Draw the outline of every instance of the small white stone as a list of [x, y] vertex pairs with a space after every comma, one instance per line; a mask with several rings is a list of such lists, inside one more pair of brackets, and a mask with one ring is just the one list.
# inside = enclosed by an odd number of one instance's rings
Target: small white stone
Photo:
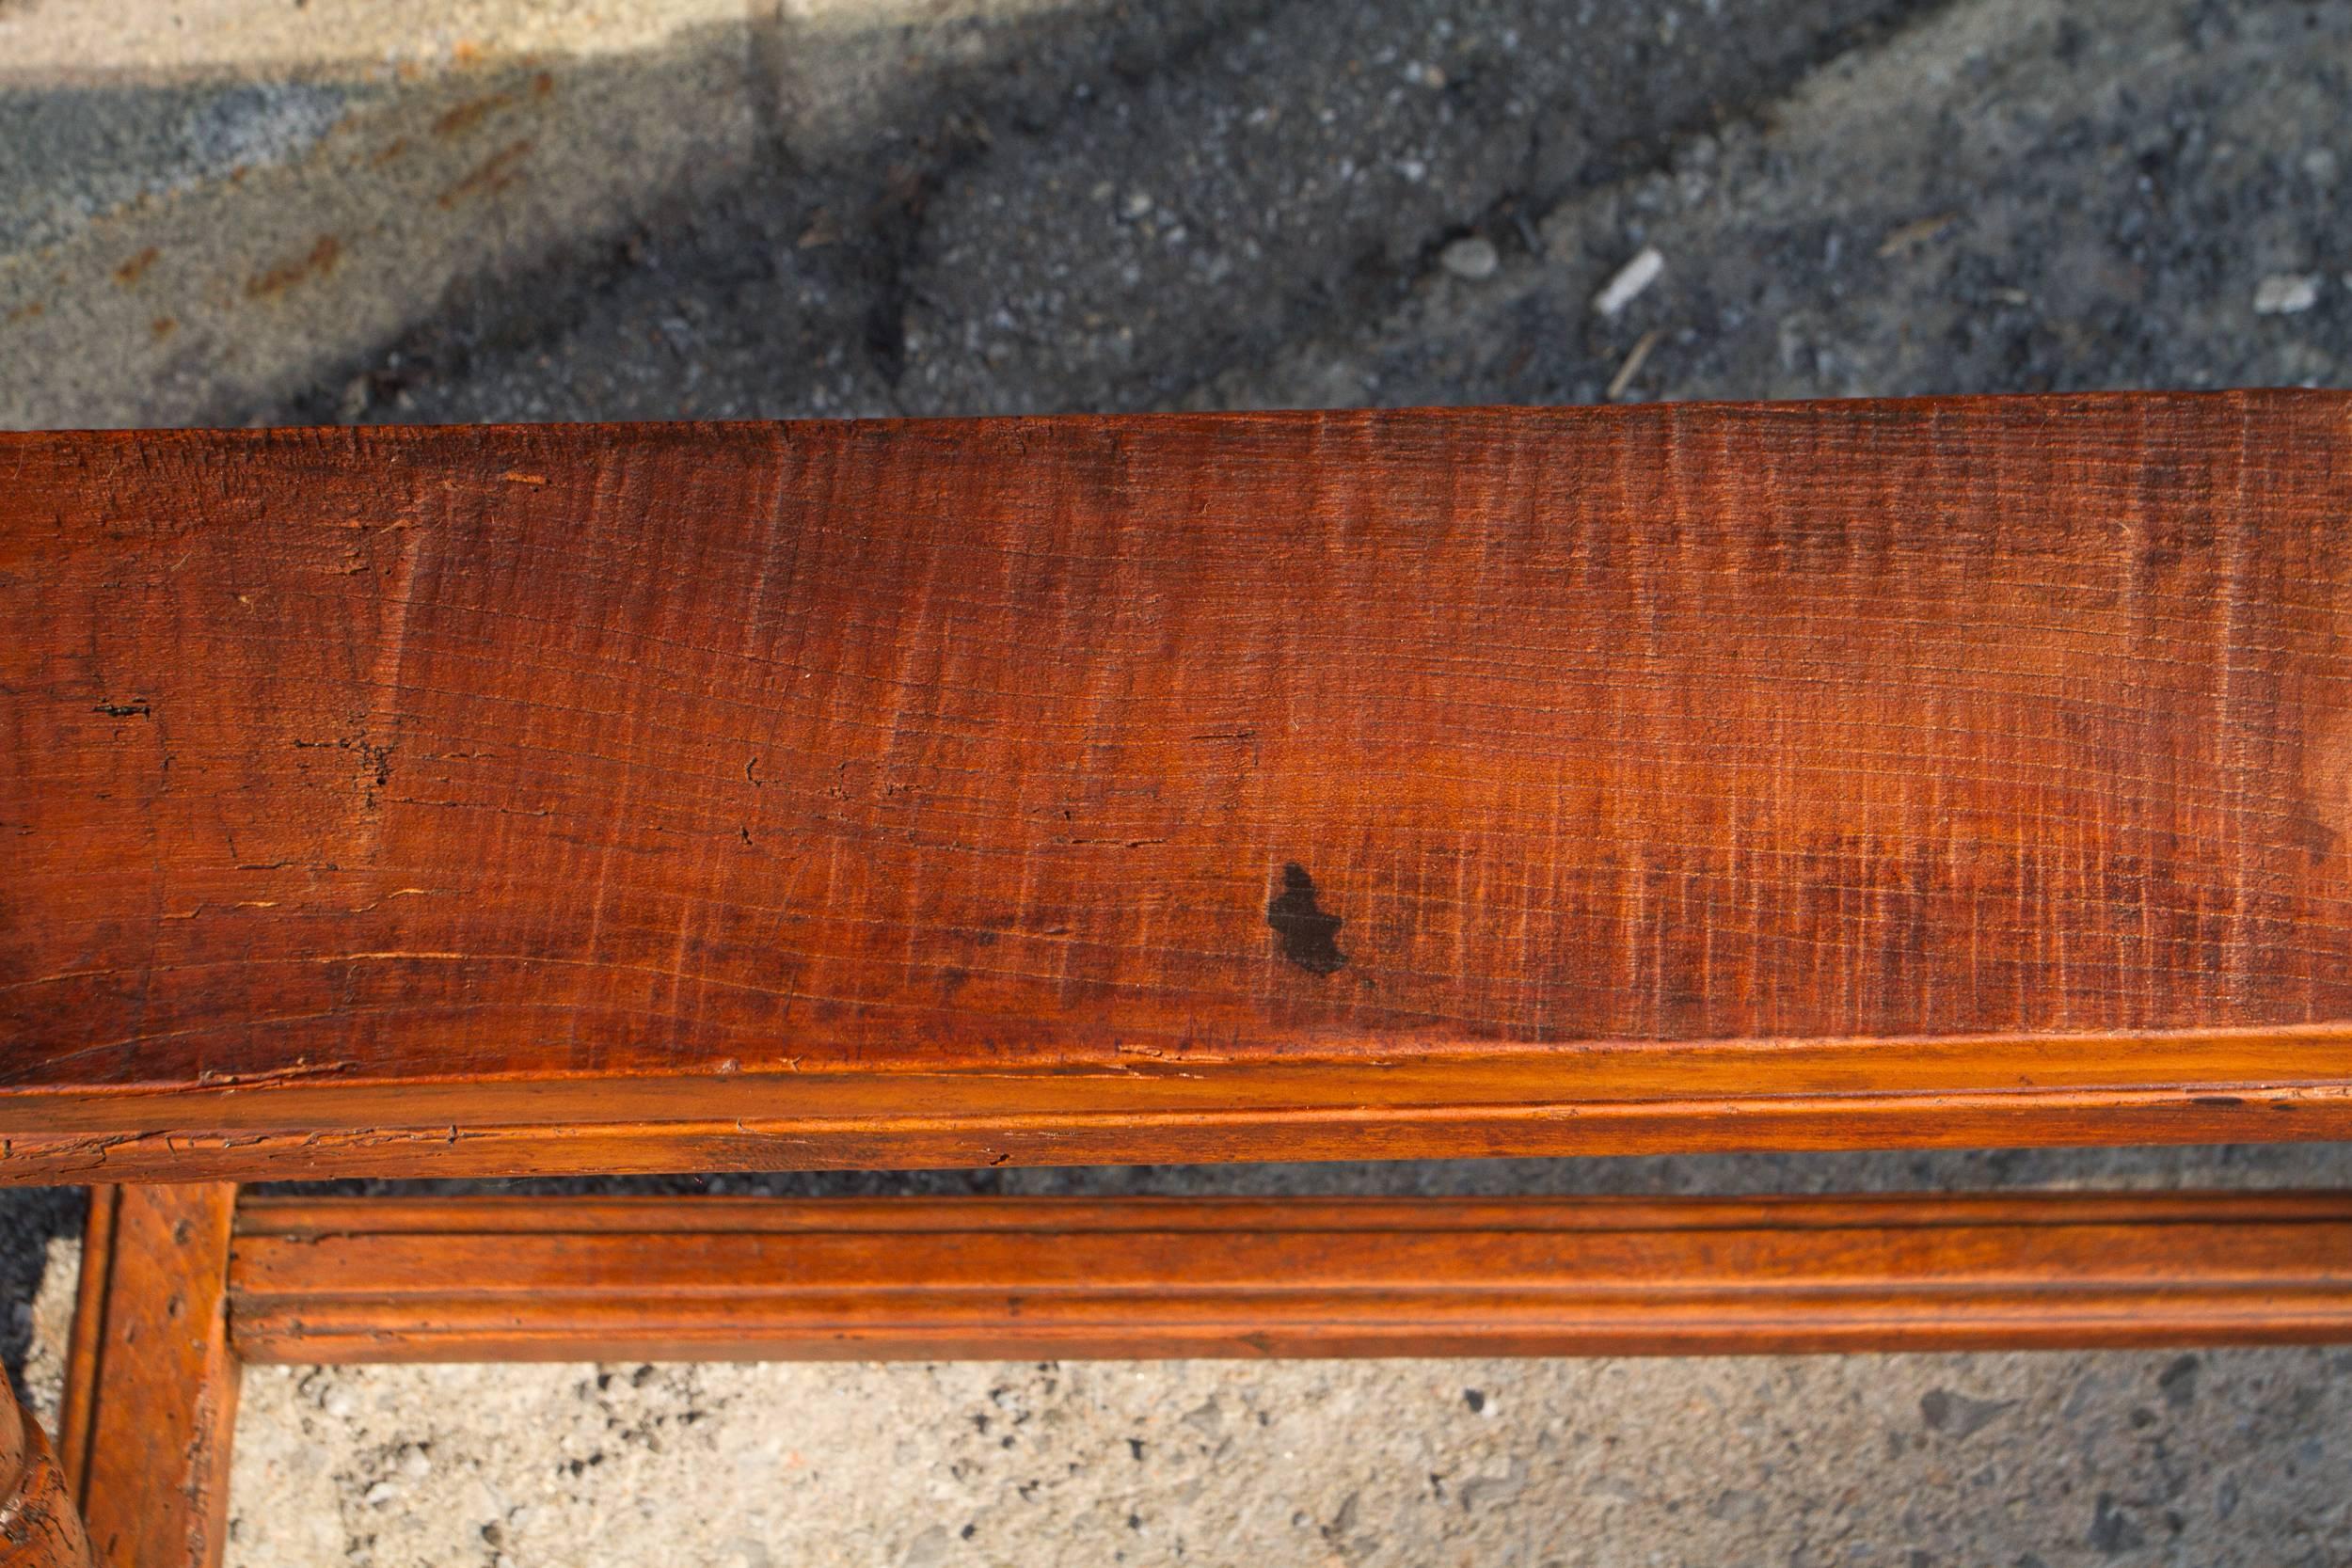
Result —
[[1440, 262], [1446, 271], [1460, 278], [1475, 281], [1491, 277], [1499, 268], [1500, 257], [1495, 245], [1483, 236], [1470, 236], [1454, 241], [1445, 246], [1440, 255]]
[[401, 1487], [389, 1481], [379, 1481], [368, 1488], [362, 1498], [364, 1503], [373, 1506], [380, 1506], [401, 1496]]
[[348, 1418], [356, 1411], [356, 1400], [348, 1389], [340, 1386], [329, 1386], [321, 1402], [324, 1413], [332, 1418], [339, 1419]]
[[420, 1447], [410, 1446], [403, 1449], [400, 1459], [400, 1467], [405, 1474], [412, 1478], [422, 1478], [430, 1473], [432, 1465], [429, 1456]]
[[1661, 275], [1665, 264], [1663, 255], [1654, 246], [1646, 246], [1618, 271], [1594, 299], [1594, 309], [1606, 318], [1617, 315]]
[[1124, 204], [1125, 213], [1132, 217], [1140, 217], [1150, 213], [1153, 205], [1153, 200], [1150, 193], [1139, 190], [1129, 193]]
[[1427, 165], [1420, 159], [1407, 157], [1397, 161], [1395, 166], [1399, 174], [1408, 182], [1420, 183], [1427, 175]]
[[2256, 314], [2268, 315], [2294, 314], [2308, 310], [2316, 304], [2323, 280], [2319, 274], [2278, 274], [2262, 278], [2255, 291], [2253, 306]]

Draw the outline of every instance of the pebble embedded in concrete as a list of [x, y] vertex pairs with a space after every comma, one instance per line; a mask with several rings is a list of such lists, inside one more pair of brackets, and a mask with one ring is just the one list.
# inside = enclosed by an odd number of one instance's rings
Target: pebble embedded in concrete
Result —
[[1594, 309], [1603, 317], [1615, 317], [1656, 281], [1665, 269], [1664, 256], [1654, 246], [1645, 246], [1621, 267], [1594, 298]]
[[1470, 236], [1454, 241], [1445, 246], [1440, 255], [1440, 262], [1447, 272], [1457, 277], [1473, 281], [1490, 278], [1500, 267], [1500, 256], [1492, 242], [1481, 236]]
[[2324, 278], [2318, 273], [2279, 274], [2263, 277], [2254, 293], [2253, 309], [2257, 314], [2267, 315], [2297, 314], [2311, 309], [2317, 302]]

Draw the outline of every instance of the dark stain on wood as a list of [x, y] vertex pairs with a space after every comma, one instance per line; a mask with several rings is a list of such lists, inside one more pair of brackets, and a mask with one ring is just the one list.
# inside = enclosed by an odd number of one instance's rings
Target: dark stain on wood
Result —
[[1293, 862], [1283, 868], [1280, 887], [1267, 904], [1266, 921], [1276, 933], [1283, 957], [1294, 965], [1318, 975], [1331, 974], [1346, 965], [1346, 956], [1337, 947], [1336, 937], [1344, 920], [1319, 908], [1315, 883], [1306, 868]]

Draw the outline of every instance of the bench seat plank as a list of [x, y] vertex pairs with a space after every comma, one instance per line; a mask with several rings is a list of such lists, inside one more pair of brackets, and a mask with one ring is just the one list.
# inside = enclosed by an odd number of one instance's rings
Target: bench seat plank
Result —
[[2352, 1136], [2352, 397], [2280, 392], [1788, 404], [846, 423], [0, 435], [0, 1180], [1599, 1151], [1611, 1148]]

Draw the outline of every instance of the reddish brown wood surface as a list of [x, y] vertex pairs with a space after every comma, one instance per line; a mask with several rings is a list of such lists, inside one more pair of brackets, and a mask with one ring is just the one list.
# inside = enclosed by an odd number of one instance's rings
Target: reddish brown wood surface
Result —
[[2352, 399], [2286, 392], [1834, 404], [783, 425], [0, 436], [0, 814], [12, 857], [0, 929], [0, 1178], [353, 1170], [453, 1171], [2352, 1135]]
[[20, 1407], [5, 1378], [0, 1378], [0, 1568], [88, 1568], [91, 1560], [87, 1541], [59, 1466], [37, 1424]]
[[237, 1190], [217, 1184], [94, 1186], [60, 1432], [60, 1449], [99, 1568], [205, 1568], [219, 1561], [224, 1547], [230, 1462], [240, 1372], [227, 1336], [227, 1260]]
[[1287, 1200], [591, 1200], [587, 1199], [251, 1200], [242, 1214], [231, 1264], [232, 1332], [240, 1354], [256, 1361], [862, 1357], [1666, 1354], [2352, 1340], [2352, 1195], [2193, 1195], [1739, 1199]]

